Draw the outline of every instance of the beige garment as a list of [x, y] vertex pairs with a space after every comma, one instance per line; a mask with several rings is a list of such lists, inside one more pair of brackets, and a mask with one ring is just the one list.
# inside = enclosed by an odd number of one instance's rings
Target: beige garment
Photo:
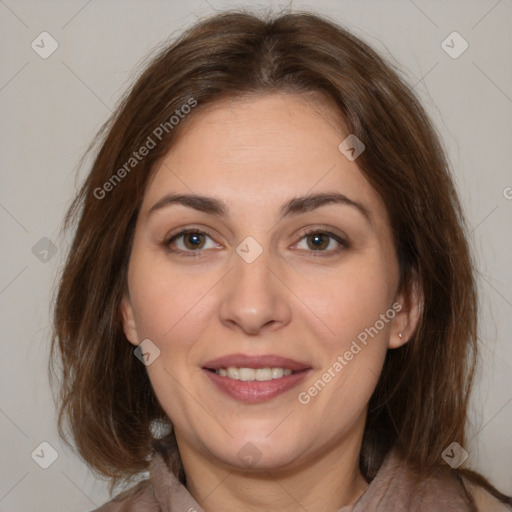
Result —
[[[512, 508], [499, 502], [484, 490], [474, 488], [465, 481], [466, 486], [475, 497], [478, 507], [471, 503], [464, 486], [456, 475], [450, 472], [443, 477], [436, 475], [414, 485], [414, 473], [407, 468], [394, 453], [390, 452], [375, 477], [366, 490], [354, 504], [341, 507], [337, 512], [407, 512], [411, 511], [430, 512], [510, 512]], [[190, 494], [183, 484], [170, 472], [161, 454], [156, 454], [151, 462], [150, 479], [143, 481], [93, 512], [204, 512], [204, 510]]]

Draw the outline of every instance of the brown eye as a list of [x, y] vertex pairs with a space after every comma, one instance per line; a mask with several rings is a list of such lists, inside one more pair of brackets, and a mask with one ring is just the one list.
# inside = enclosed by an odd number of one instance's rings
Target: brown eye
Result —
[[196, 229], [187, 229], [189, 230], [184, 230], [174, 235], [164, 242], [165, 247], [172, 253], [178, 253], [185, 256], [193, 256], [191, 257], [200, 256], [204, 252], [203, 249], [215, 248], [213, 240], [209, 248], [206, 245], [208, 239], [212, 240], [209, 234], [203, 231]]
[[312, 243], [308, 244], [311, 250], [321, 250], [327, 248], [329, 244], [329, 236], [324, 233], [318, 233], [305, 237]]
[[[317, 229], [301, 233], [302, 237], [299, 243], [299, 248], [304, 249], [309, 255], [314, 257], [319, 256], [326, 256], [324, 257], [334, 256], [349, 248], [349, 243], [342, 237], [334, 233]], [[302, 240], [306, 241], [306, 247], [300, 247]]]
[[187, 233], [183, 235], [183, 241], [186, 248], [191, 250], [200, 249], [204, 243], [204, 234], [200, 233], [194, 233], [190, 232], [192, 233]]

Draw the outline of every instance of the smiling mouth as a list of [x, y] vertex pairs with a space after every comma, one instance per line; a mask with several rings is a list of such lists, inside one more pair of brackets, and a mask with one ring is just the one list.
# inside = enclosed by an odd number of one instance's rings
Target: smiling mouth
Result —
[[272, 367], [252, 368], [242, 367], [212, 368], [204, 367], [203, 371], [210, 381], [219, 391], [235, 400], [251, 404], [266, 402], [298, 386], [311, 372], [313, 368], [307, 368], [296, 370], [280, 367]]
[[218, 391], [238, 401], [255, 404], [267, 401], [287, 392], [299, 385], [314, 370], [309, 364], [295, 359], [274, 354], [252, 355], [239, 353], [226, 355], [203, 363], [202, 368], [203, 373]]

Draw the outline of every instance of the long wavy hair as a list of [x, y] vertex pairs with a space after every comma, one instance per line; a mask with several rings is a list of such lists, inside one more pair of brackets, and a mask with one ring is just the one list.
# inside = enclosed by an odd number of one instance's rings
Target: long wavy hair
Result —
[[[370, 400], [360, 460], [361, 471], [368, 480], [374, 477], [388, 451], [394, 447], [403, 459], [423, 475], [443, 466], [442, 453], [454, 440], [464, 446], [468, 404], [477, 358], [477, 303], [473, 264], [467, 241], [467, 230], [445, 153], [431, 121], [401, 74], [366, 44], [329, 19], [308, 13], [288, 13], [271, 16], [229, 11], [197, 23], [153, 57], [88, 150], [100, 146], [91, 169], [67, 213], [62, 230], [76, 229], [56, 292], [49, 371], [50, 381], [57, 384], [58, 430], [67, 443], [66, 425], [79, 453], [92, 469], [111, 480], [110, 490], [146, 470], [155, 451], [165, 452], [175, 473], [184, 481], [184, 473], [173, 432], [159, 440], [151, 433], [154, 420], [170, 421], [156, 399], [144, 366], [137, 359], [124, 334], [119, 306], [127, 285], [127, 270], [135, 224], [146, 186], [158, 162], [168, 153], [184, 126], [206, 106], [223, 99], [277, 92], [318, 95], [337, 107], [340, 123], [364, 143], [366, 150], [357, 158], [358, 167], [382, 199], [389, 215], [400, 267], [400, 291], [408, 291], [416, 278], [424, 300], [418, 327], [408, 343], [387, 353], [381, 377]], [[477, 473], [460, 467], [455, 472], [468, 476], [504, 501], [510, 502]], [[151, 135], [156, 145], [132, 168], [125, 165]], [[169, 119], [192, 100], [198, 103], [184, 120], [171, 128]], [[166, 125], [157, 141], [154, 129]], [[60, 375], [56, 377], [56, 364], [60, 362]]]

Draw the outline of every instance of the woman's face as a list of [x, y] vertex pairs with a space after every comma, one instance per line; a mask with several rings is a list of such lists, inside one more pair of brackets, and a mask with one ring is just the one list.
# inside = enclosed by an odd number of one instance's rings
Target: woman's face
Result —
[[[136, 227], [128, 274], [129, 295], [122, 302], [125, 334], [134, 346], [143, 343], [143, 352], [150, 352], [147, 369], [155, 394], [173, 424], [182, 454], [188, 449], [228, 467], [290, 468], [341, 447], [356, 447], [362, 435], [367, 404], [376, 385], [387, 350], [403, 344], [414, 327], [401, 296], [397, 296], [398, 268], [389, 222], [383, 203], [358, 169], [357, 160], [350, 161], [338, 147], [349, 134], [339, 130], [331, 110], [302, 96], [283, 94], [269, 95], [219, 103], [193, 117], [185, 132], [159, 166], [147, 188]], [[191, 196], [188, 200], [172, 201], [174, 196]]]

